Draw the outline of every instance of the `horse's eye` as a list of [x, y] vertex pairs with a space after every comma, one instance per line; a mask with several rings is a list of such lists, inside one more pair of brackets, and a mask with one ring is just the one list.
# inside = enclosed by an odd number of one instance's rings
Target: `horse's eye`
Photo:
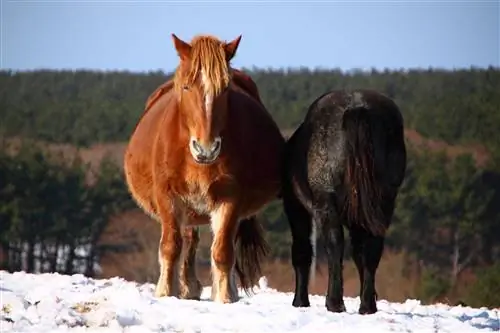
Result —
[[189, 85], [185, 85], [181, 88], [183, 88], [183, 90], [187, 91], [191, 88], [190, 87]]

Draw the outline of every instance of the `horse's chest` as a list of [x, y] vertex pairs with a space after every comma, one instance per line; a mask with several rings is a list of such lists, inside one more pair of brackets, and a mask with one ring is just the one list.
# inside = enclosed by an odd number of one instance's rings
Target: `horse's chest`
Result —
[[209, 213], [210, 211], [208, 199], [206, 195], [204, 195], [196, 193], [192, 193], [185, 195], [181, 198], [185, 205], [189, 208], [195, 212], [200, 215], [204, 215]]

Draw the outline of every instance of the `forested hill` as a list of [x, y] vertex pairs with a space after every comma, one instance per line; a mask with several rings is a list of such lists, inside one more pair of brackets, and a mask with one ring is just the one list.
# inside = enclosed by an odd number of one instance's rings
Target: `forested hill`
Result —
[[[343, 72], [339, 70], [310, 70], [306, 69], [280, 70], [245, 69], [257, 83], [265, 103], [283, 130], [293, 129], [300, 123], [308, 106], [315, 98], [329, 89], [348, 88], [372, 88], [387, 94], [395, 99], [403, 111], [407, 128], [415, 129], [425, 137], [443, 140], [451, 144], [481, 144], [498, 157], [500, 149], [500, 68], [472, 69], [449, 71], [432, 69], [400, 71]], [[78, 71], [51, 71], [42, 70], [29, 72], [0, 71], [0, 131], [9, 136], [30, 137], [50, 142], [67, 143], [83, 146], [95, 143], [123, 141], [127, 140], [144, 107], [145, 100], [158, 86], [170, 77], [170, 73], [156, 72], [145, 73]]]

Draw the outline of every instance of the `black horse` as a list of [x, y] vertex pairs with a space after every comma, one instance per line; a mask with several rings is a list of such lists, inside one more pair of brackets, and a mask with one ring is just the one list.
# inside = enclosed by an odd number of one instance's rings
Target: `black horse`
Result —
[[404, 178], [407, 163], [403, 119], [398, 106], [389, 98], [375, 91], [367, 90], [331, 91], [317, 98], [310, 106], [303, 122], [289, 139], [286, 146], [283, 192], [284, 209], [290, 223], [293, 241], [292, 248], [292, 262], [295, 272], [296, 285], [293, 307], [309, 307], [308, 288], [311, 265], [316, 245], [316, 227], [324, 242], [328, 263], [328, 287], [325, 307], [332, 312], [344, 312], [343, 285], [344, 226], [349, 230], [353, 258], [359, 273], [360, 283], [360, 314], [369, 314], [377, 312], [375, 282], [375, 275], [384, 249], [385, 233], [391, 222], [398, 192]]

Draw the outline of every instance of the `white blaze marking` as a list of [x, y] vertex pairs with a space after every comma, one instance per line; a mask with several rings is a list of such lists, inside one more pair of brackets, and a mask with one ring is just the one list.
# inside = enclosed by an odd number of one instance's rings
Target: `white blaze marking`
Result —
[[208, 77], [203, 69], [202, 68], [201, 75], [202, 83], [204, 90], [204, 95], [205, 111], [208, 119], [209, 111], [212, 108], [213, 98], [212, 92], [210, 88], [210, 83]]

